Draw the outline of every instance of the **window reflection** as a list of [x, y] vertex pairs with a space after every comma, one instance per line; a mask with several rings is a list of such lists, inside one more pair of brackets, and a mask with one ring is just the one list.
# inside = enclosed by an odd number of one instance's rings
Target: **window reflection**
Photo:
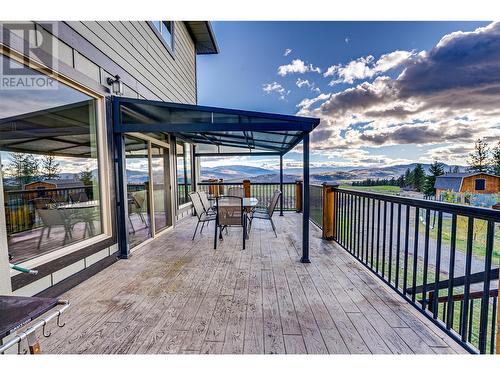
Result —
[[[0, 89], [0, 155], [2, 183], [9, 258], [12, 263], [17, 263], [98, 235], [102, 233], [97, 140], [96, 136], [97, 122], [96, 110], [97, 100], [59, 82], [56, 87], [32, 89], [18, 87], [14, 89]], [[11, 59], [10, 64], [28, 75], [43, 77], [40, 73], [24, 67]], [[7, 57], [0, 55], [0, 63], [4, 64]]]
[[188, 194], [192, 191], [191, 170], [191, 160], [190, 149], [189, 144], [181, 141], [176, 142], [176, 153], [177, 173], [178, 195], [177, 193], [178, 201], [178, 207], [189, 202], [189, 198]]

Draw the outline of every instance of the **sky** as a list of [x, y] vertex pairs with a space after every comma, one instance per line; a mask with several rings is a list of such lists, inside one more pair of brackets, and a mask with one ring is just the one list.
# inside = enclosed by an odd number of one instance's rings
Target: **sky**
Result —
[[[311, 136], [312, 166], [351, 167], [374, 167], [418, 162], [429, 163], [436, 160], [450, 164], [465, 165], [476, 138], [484, 137], [491, 145], [500, 139], [500, 110], [498, 104], [500, 96], [500, 23], [480, 22], [212, 22], [220, 51], [219, 55], [199, 55], [197, 62], [198, 104], [251, 110], [318, 117], [322, 121]], [[203, 159], [203, 166], [241, 164], [277, 168], [278, 159], [266, 157], [234, 157], [221, 159]], [[300, 145], [285, 157], [286, 166], [295, 166], [302, 158]]]

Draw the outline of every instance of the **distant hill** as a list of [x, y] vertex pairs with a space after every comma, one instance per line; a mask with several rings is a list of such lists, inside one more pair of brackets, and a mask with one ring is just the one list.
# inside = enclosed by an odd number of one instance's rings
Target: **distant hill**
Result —
[[[384, 179], [397, 178], [405, 173], [406, 169], [414, 169], [417, 163], [412, 163], [383, 167], [321, 167], [313, 167], [309, 170], [312, 183], [332, 182], [345, 183], [367, 179]], [[227, 182], [239, 182], [246, 178], [256, 182], [277, 182], [279, 179], [279, 170], [240, 165], [228, 165], [212, 168], [202, 167], [201, 175], [202, 179], [213, 178], [222, 178]], [[284, 181], [288, 182], [292, 182], [301, 177], [302, 173], [302, 168], [286, 168], [284, 171]], [[429, 173], [429, 168], [430, 164], [422, 164], [426, 173]], [[444, 168], [446, 172], [455, 166], [445, 164]], [[465, 166], [460, 168], [465, 171]]]

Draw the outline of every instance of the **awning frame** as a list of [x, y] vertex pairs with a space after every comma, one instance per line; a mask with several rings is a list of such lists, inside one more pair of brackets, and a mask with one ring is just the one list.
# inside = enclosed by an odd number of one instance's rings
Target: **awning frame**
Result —
[[[218, 146], [216, 152], [196, 152], [194, 157], [225, 156], [269, 156], [274, 155], [280, 157], [280, 185], [283, 192], [283, 156], [301, 142], [303, 143], [303, 184], [302, 253], [301, 262], [309, 264], [309, 153], [310, 133], [319, 123], [319, 119], [314, 118], [212, 107], [178, 103], [173, 103], [140, 99], [126, 98], [114, 96], [111, 101], [112, 105], [114, 142], [117, 184], [117, 205], [119, 258], [130, 258], [130, 251], [128, 243], [128, 231], [126, 221], [128, 214], [127, 194], [125, 180], [126, 175], [125, 164], [125, 150], [124, 133], [145, 132], [149, 133], [160, 132], [168, 133], [195, 144], [206, 144]], [[178, 122], [169, 122], [163, 119], [151, 121], [151, 117], [158, 116], [158, 113], [140, 114], [134, 115], [141, 106], [136, 106], [133, 110], [129, 109], [131, 116], [142, 117], [146, 119], [143, 123], [137, 122], [130, 122], [124, 123], [122, 117], [122, 105], [129, 104], [146, 105], [161, 109], [184, 110], [204, 114], [211, 113], [210, 121]], [[258, 139], [257, 144], [253, 132], [274, 134], [284, 136], [281, 142], [272, 140]], [[225, 114], [238, 116], [238, 122], [220, 122], [214, 121], [214, 114], [221, 115]], [[242, 148], [250, 151], [237, 151], [221, 152], [221, 147]], [[283, 215], [283, 199], [281, 196], [280, 205], [280, 215]], [[216, 138], [218, 132], [220, 137], [229, 138], [224, 141]], [[242, 134], [229, 134], [221, 132], [242, 132]], [[240, 122], [243, 116], [247, 118], [248, 122]], [[263, 119], [253, 123], [251, 119]], [[286, 142], [290, 136], [292, 141]]]

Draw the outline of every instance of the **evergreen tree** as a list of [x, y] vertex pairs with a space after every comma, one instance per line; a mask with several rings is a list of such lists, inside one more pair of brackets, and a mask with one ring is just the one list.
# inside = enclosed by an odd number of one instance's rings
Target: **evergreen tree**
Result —
[[429, 196], [435, 195], [435, 191], [434, 184], [435, 186], [436, 177], [444, 174], [444, 164], [439, 162], [435, 160], [430, 166], [429, 170], [431, 174], [425, 177], [425, 181], [423, 191], [424, 195]]
[[412, 175], [413, 187], [417, 192], [422, 192], [424, 187], [425, 181], [425, 176], [426, 178], [425, 172], [422, 165], [418, 163], [412, 172]]
[[409, 168], [405, 171], [404, 178], [404, 186], [407, 187], [411, 187], [413, 184], [413, 178], [411, 170]]
[[22, 186], [33, 181], [37, 180], [39, 177], [39, 165], [38, 160], [35, 156], [30, 154], [14, 153], [9, 153], [9, 164], [6, 171], [8, 175], [14, 177], [19, 187], [22, 188]]
[[91, 186], [92, 184], [93, 179], [92, 172], [87, 168], [79, 174], [79, 178], [82, 183], [86, 186]]
[[460, 173], [460, 168], [459, 166], [455, 166], [452, 171], [454, 173]]
[[488, 163], [489, 151], [487, 142], [483, 139], [477, 139], [475, 143], [474, 150], [473, 152], [469, 154], [469, 159], [468, 161], [470, 170], [476, 172], [487, 172], [488, 168]]
[[492, 150], [491, 155], [492, 153], [491, 160], [491, 170], [495, 175], [500, 176], [500, 140], [495, 147]]
[[43, 174], [45, 179], [52, 180], [59, 179], [59, 175], [61, 170], [60, 165], [56, 160], [54, 156], [50, 155], [48, 155], [43, 158], [41, 163], [42, 165], [42, 172]]

